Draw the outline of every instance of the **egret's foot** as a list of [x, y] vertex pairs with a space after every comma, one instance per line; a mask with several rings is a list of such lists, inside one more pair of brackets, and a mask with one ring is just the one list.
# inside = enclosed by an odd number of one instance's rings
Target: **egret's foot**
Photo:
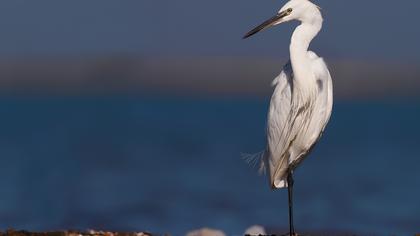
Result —
[[[278, 235], [281, 236], [290, 236], [292, 235], [289, 233], [285, 233], [287, 234]], [[304, 236], [306, 235], [303, 235], [295, 233], [291, 236]]]

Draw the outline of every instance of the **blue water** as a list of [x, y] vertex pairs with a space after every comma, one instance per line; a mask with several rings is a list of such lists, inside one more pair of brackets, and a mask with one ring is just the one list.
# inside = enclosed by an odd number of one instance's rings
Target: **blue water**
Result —
[[[207, 226], [222, 229], [230, 235], [240, 235], [246, 227], [256, 224], [283, 229], [287, 229], [287, 191], [269, 191], [267, 181], [241, 160], [240, 153], [260, 151], [264, 146], [264, 133], [265, 117], [268, 101], [255, 99], [219, 99], [128, 97], [0, 97], [0, 229], [12, 228], [34, 230], [73, 229], [98, 229], [131, 231], [142, 230], [180, 235], [191, 229]], [[389, 235], [412, 235], [420, 232], [420, 157], [418, 150], [420, 143], [420, 102], [367, 102], [335, 103], [333, 116], [324, 136], [311, 155], [296, 172], [296, 225], [298, 229], [312, 231], [333, 230], [366, 234]]]

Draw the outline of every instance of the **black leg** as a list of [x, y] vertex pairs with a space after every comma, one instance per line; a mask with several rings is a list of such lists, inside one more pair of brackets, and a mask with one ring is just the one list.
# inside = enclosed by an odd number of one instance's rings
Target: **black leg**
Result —
[[292, 171], [288, 174], [287, 180], [288, 186], [288, 190], [289, 208], [289, 228], [290, 236], [295, 236], [295, 232], [293, 222], [293, 185], [294, 183]]

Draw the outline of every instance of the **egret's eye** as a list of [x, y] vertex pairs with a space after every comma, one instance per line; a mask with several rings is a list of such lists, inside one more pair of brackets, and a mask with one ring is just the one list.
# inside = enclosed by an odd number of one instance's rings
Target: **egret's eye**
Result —
[[289, 14], [294, 10], [291, 8], [289, 8], [286, 10], [287, 14]]

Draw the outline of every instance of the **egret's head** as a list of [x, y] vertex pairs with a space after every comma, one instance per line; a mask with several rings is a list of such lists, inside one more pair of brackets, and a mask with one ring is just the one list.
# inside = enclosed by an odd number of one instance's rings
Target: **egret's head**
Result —
[[272, 26], [276, 25], [293, 20], [297, 20], [302, 22], [306, 22], [310, 23], [316, 21], [322, 21], [322, 17], [318, 6], [308, 0], [290, 0], [282, 7], [276, 15], [269, 19], [264, 22], [247, 33], [243, 38], [247, 38], [263, 30]]

